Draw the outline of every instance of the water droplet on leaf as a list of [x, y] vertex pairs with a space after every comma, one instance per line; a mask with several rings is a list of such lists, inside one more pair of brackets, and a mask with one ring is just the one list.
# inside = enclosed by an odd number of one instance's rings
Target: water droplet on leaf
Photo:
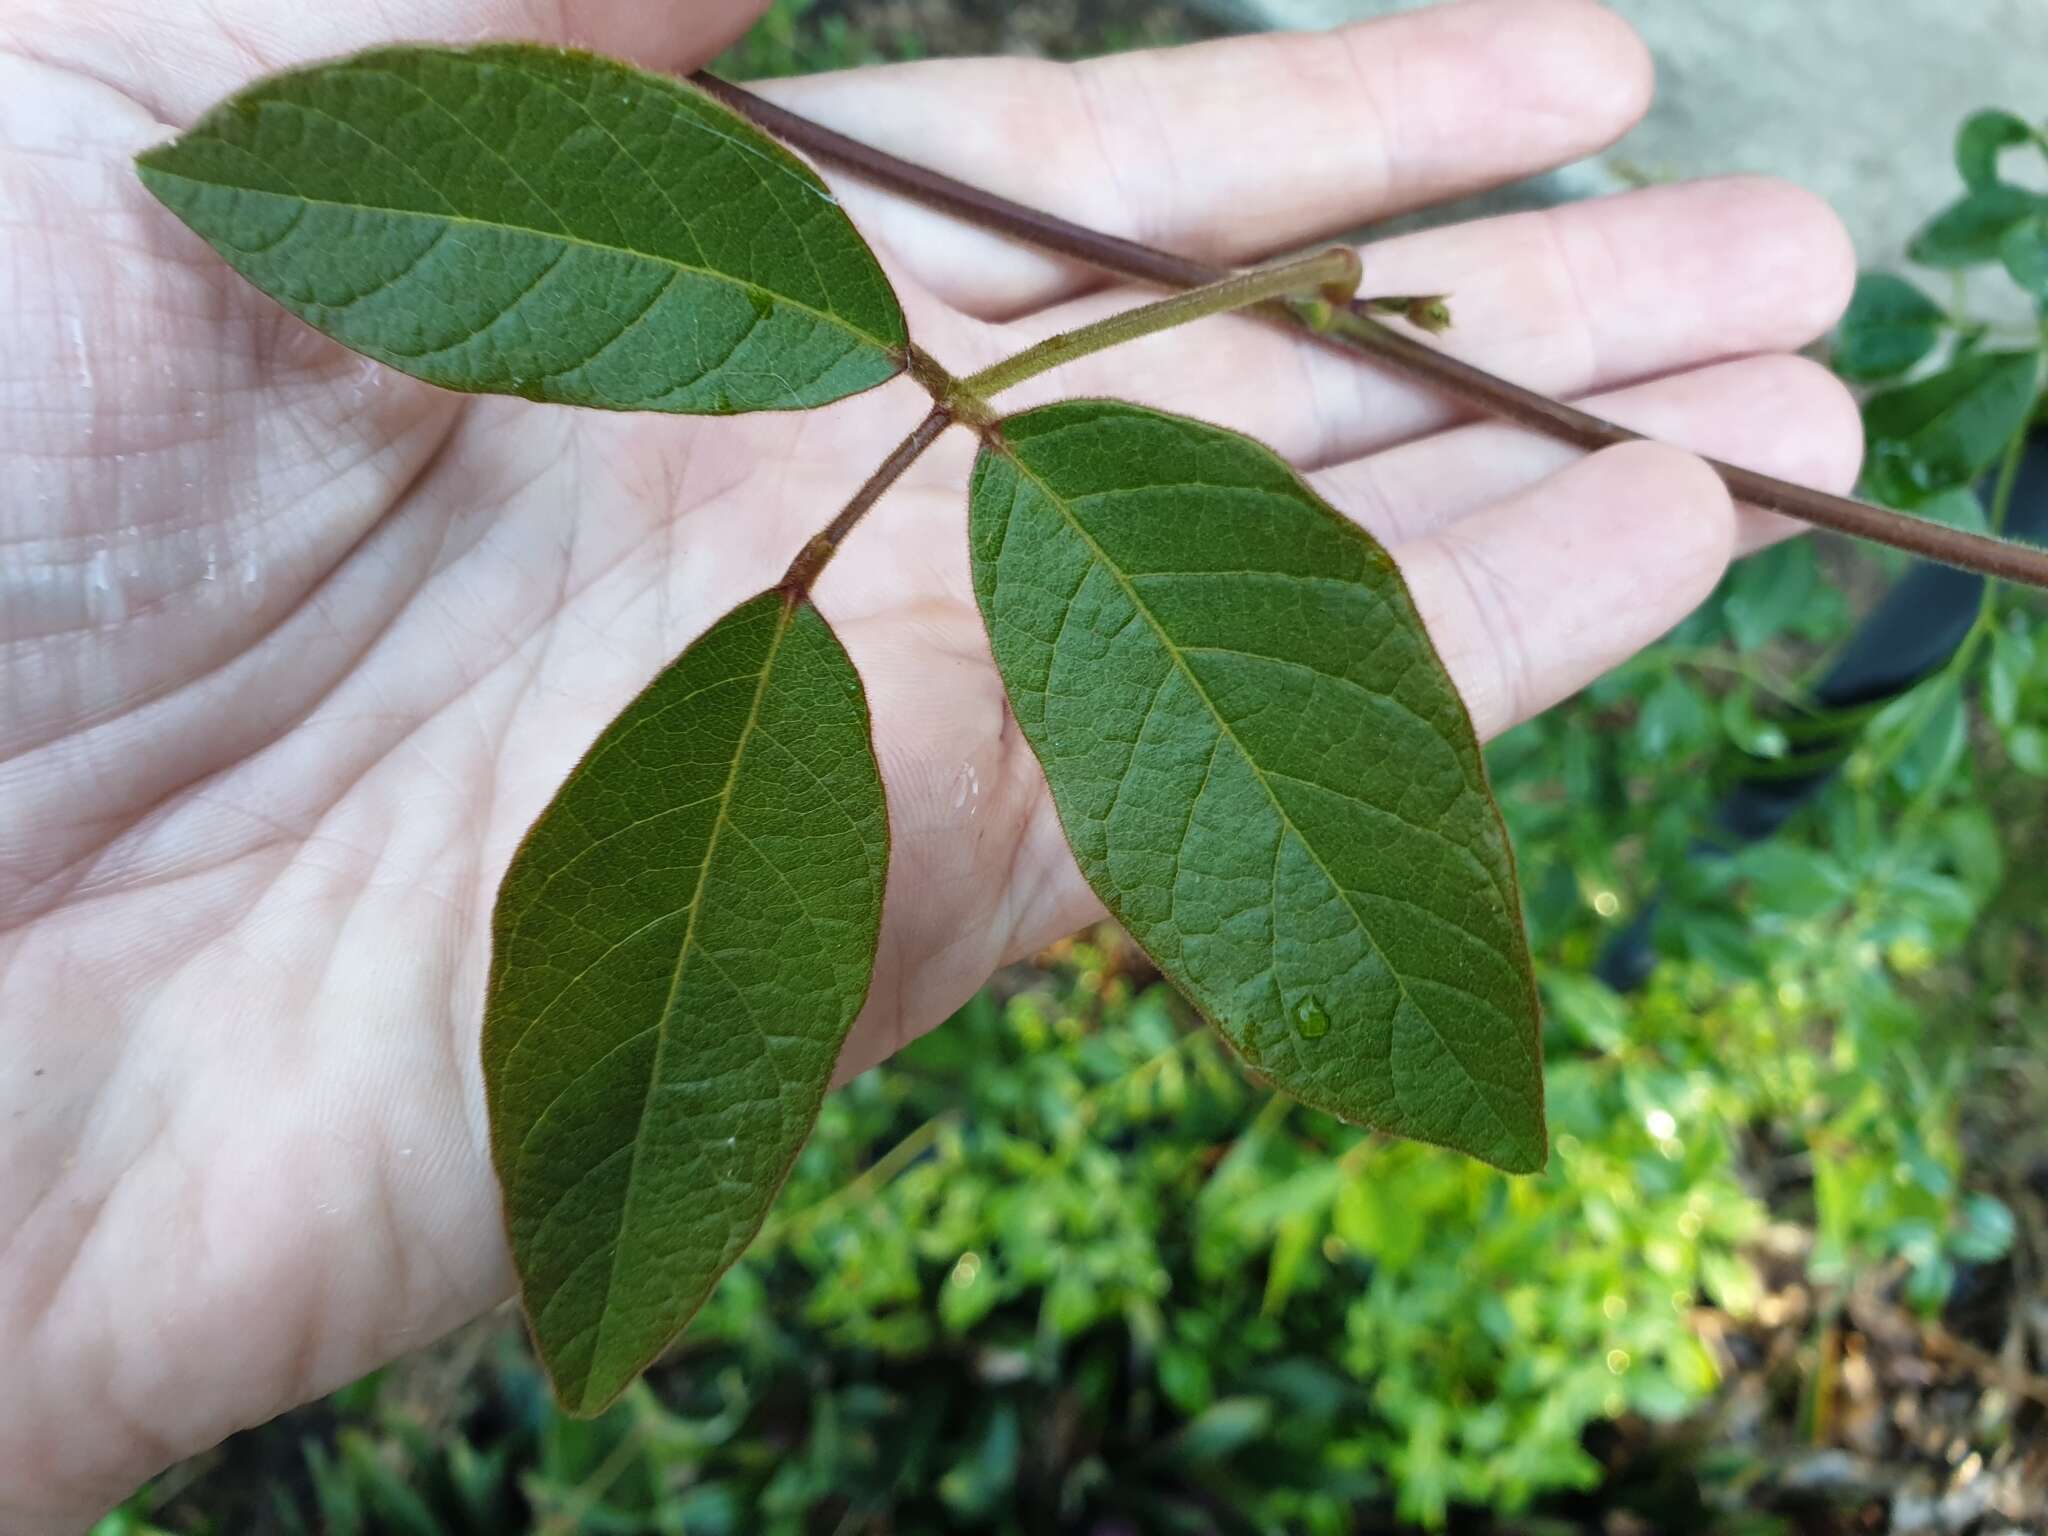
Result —
[[1304, 997], [1293, 1006], [1292, 1017], [1298, 1034], [1304, 1039], [1316, 1039], [1325, 1035], [1329, 1028], [1329, 1017], [1315, 997]]

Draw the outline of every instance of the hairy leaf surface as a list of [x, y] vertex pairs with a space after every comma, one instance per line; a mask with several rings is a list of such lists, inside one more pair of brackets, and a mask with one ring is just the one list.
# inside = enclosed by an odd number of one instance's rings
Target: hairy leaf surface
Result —
[[602, 1408], [672, 1339], [755, 1234], [814, 1122], [842, 1043], [869, 989], [887, 865], [887, 820], [863, 691], [849, 659], [816, 609], [769, 592], [726, 614], [606, 729], [528, 836], [499, 892], [483, 1049], [494, 1153], [529, 1320], [560, 1397], [575, 1412]]
[[787, 150], [694, 87], [586, 54], [509, 43], [468, 48], [388, 47], [262, 80], [213, 109], [186, 135], [139, 157], [144, 183], [257, 287], [342, 344], [442, 387], [613, 409], [718, 412], [815, 406], [874, 385], [898, 372], [907, 335], [901, 310], [873, 254], [820, 180]]
[[1386, 551], [1320, 500], [1267, 448], [1212, 426], [1113, 402], [1078, 401], [1011, 416], [977, 462], [970, 503], [974, 584], [1014, 713], [1044, 767], [1067, 838], [1097, 895], [1258, 1072], [1305, 1102], [1353, 1121], [1464, 1150], [1513, 1171], [1537, 1168], [1545, 1156], [1536, 1000], [1510, 855], [1469, 718]]

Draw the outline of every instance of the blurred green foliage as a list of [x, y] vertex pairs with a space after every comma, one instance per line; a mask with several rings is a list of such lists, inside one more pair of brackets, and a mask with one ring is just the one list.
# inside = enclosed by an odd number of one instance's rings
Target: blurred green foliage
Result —
[[[1542, 1176], [1511, 1180], [1454, 1155], [1358, 1133], [1248, 1084], [1213, 1038], [1106, 933], [975, 999], [951, 1024], [833, 1097], [764, 1234], [666, 1364], [600, 1421], [563, 1419], [509, 1328], [476, 1334], [452, 1388], [426, 1401], [403, 1366], [260, 1434], [293, 1450], [265, 1487], [158, 1484], [102, 1524], [101, 1536], [159, 1530], [458, 1536], [504, 1531], [722, 1533], [993, 1531], [1349, 1533], [1384, 1515], [1434, 1528], [1463, 1505], [1509, 1513], [1603, 1477], [1590, 1426], [1679, 1419], [1715, 1393], [1720, 1370], [1693, 1323], [1703, 1307], [1740, 1320], [1759, 1304], [1758, 1240], [1770, 1223], [1802, 1232], [1807, 1278], [1826, 1287], [1895, 1264], [1910, 1305], [1937, 1312], [1963, 1267], [1997, 1264], [2013, 1238], [2012, 1213], [1973, 1183], [1965, 1109], [1998, 1089], [1996, 1060], [2040, 1051], [2039, 958], [2029, 925], [2048, 881], [2048, 622], [2032, 599], [1992, 592], [1953, 665], [1897, 701], [1821, 733], [1842, 774], [1781, 836], [1723, 859], [1688, 856], [1727, 784], [1798, 756], [1815, 734], [1797, 678], [1851, 627], [1838, 563], [1799, 540], [1747, 561], [1671, 639], [1495, 746], [1491, 760], [1518, 851], [1546, 990], [1553, 1160]], [[2026, 419], [2040, 410], [2040, 336], [1996, 338], [1897, 278], [1868, 278], [1842, 338], [1845, 372], [1865, 381], [1921, 372], [1872, 400], [1872, 491], [1937, 516], [1980, 518], [1956, 493], [2003, 462], [1999, 515]], [[2001, 190], [2000, 166], [2040, 134], [1987, 114], [1958, 147], [1969, 190], [1920, 243], [1951, 262], [2001, 263], [2027, 284], [2041, 209]], [[1602, 943], [1660, 889], [1659, 966], [1641, 993], [1618, 996], [1591, 974]], [[795, 62], [801, 4], [778, 7], [737, 66], [761, 74]], [[1705, 1470], [1703, 1502], [1677, 1529], [1759, 1529], [1716, 1510]]]
[[754, 26], [711, 66], [715, 72], [733, 80], [756, 80], [913, 59], [922, 54], [915, 35], [893, 30], [881, 35], [856, 28], [850, 18], [815, 0], [774, 0]]

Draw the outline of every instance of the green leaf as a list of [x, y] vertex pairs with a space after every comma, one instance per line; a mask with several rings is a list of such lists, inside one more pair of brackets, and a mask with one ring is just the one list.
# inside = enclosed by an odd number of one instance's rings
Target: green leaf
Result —
[[1015, 1404], [1001, 1399], [989, 1411], [978, 1443], [936, 1481], [936, 1492], [951, 1513], [970, 1520], [992, 1514], [1013, 1490], [1023, 1446]]
[[1990, 532], [1989, 519], [1983, 504], [1974, 488], [1968, 485], [1958, 485], [1913, 503], [1912, 514], [1924, 520], [1981, 534]]
[[2010, 228], [2041, 210], [2041, 199], [2030, 191], [2000, 183], [1969, 193], [1934, 218], [1912, 240], [1907, 250], [1911, 260], [1931, 267], [1949, 269], [1966, 267], [1997, 260], [2000, 242]]
[[1870, 475], [1883, 493], [1906, 499], [1967, 484], [1994, 462], [2026, 421], [2034, 402], [2038, 370], [2037, 353], [2005, 351], [1977, 353], [1925, 380], [1879, 394], [1866, 403], [1864, 414], [1871, 453]]
[[1739, 651], [1754, 652], [1810, 613], [1822, 580], [1809, 540], [1789, 542], [1739, 562], [1729, 574], [1722, 613]]
[[1156, 1370], [1160, 1389], [1171, 1403], [1184, 1413], [1197, 1414], [1213, 1400], [1212, 1377], [1206, 1354], [1201, 1350], [1177, 1341], [1168, 1341], [1160, 1350]]
[[1894, 377], [1912, 368], [1932, 351], [1946, 322], [1943, 311], [1913, 284], [1891, 274], [1870, 272], [1860, 275], [1852, 301], [1841, 323], [1832, 361], [1836, 372], [1847, 379], [1867, 381]]
[[815, 173], [757, 129], [692, 86], [589, 55], [525, 45], [385, 48], [264, 79], [211, 110], [189, 133], [138, 158], [143, 182], [252, 283], [341, 344], [442, 387], [610, 409], [715, 412], [814, 407], [877, 384], [899, 372], [907, 339], [902, 312], [872, 253]]
[[1722, 726], [1729, 739], [1744, 752], [1761, 759], [1774, 761], [1785, 757], [1790, 749], [1790, 741], [1783, 726], [1758, 715], [1753, 688], [1746, 683], [1724, 696], [1720, 710]]
[[1953, 674], [1944, 674], [1922, 686], [1932, 691], [1932, 703], [1927, 706], [1920, 728], [1892, 768], [1893, 775], [1908, 793], [1918, 794], [1948, 780], [1960, 764], [1968, 747], [1967, 722], [1960, 683]]
[[1458, 1148], [1515, 1172], [1545, 1161], [1537, 1007], [1509, 848], [1468, 716], [1386, 551], [1314, 495], [1269, 449], [1219, 428], [1118, 403], [1083, 400], [1009, 417], [977, 460], [969, 516], [974, 585], [1013, 710], [1045, 771], [1066, 836], [1095, 893], [1257, 1072], [1305, 1103], [1355, 1122]]
[[2032, 630], [1998, 626], [1991, 629], [1991, 657], [1986, 673], [1986, 689], [1988, 709], [1995, 725], [2002, 731], [2010, 731], [2018, 723], [2022, 696], [2035, 665], [2036, 651]]
[[843, 649], [816, 609], [768, 592], [721, 618], [606, 729], [526, 838], [498, 894], [483, 1050], [493, 1147], [528, 1316], [559, 1397], [576, 1413], [602, 1409], [670, 1342], [754, 1236], [815, 1120], [844, 1037], [869, 990], [888, 858], [886, 813], [861, 684]]
[[2000, 256], [2013, 280], [2038, 304], [2048, 308], [2048, 212], [2040, 216], [2017, 224], [2007, 231], [2000, 243]]
[[1958, 1258], [1970, 1263], [1987, 1264], [2002, 1258], [2010, 1251], [2016, 1231], [2016, 1221], [2010, 1208], [1997, 1198], [1987, 1194], [1973, 1194], [1963, 1202], [1954, 1234], [1950, 1242], [1950, 1251]]
[[1736, 870], [1749, 883], [1752, 900], [1758, 912], [1803, 921], [1838, 909], [1855, 895], [1855, 882], [1837, 861], [1820, 851], [1774, 840], [1756, 845], [1737, 857]]
[[1165, 1454], [1188, 1465], [1223, 1461], [1265, 1435], [1273, 1421], [1273, 1404], [1265, 1398], [1240, 1396], [1220, 1399], [1189, 1422], [1165, 1448]]
[[1981, 190], [1999, 182], [1998, 160], [2007, 148], [2039, 142], [2035, 130], [2028, 122], [2012, 113], [1995, 109], [1986, 109], [1973, 114], [1959, 130], [1955, 146], [1955, 161], [1962, 179], [1972, 190]]
[[1700, 691], [1675, 672], [1667, 674], [1642, 702], [1635, 730], [1638, 748], [1649, 758], [1662, 759], [1669, 753], [1685, 754], [1698, 750], [1713, 727], [1713, 714]]
[[1543, 984], [1553, 1025], [1561, 1023], [1583, 1042], [1604, 1054], [1625, 1051], [1630, 1039], [1630, 1016], [1619, 995], [1594, 977], [1575, 974], [1562, 968], [1547, 969]]
[[2028, 775], [2039, 778], [2048, 778], [2048, 732], [2034, 725], [2021, 725], [2007, 735], [2006, 744], [2008, 755], [2015, 766]]

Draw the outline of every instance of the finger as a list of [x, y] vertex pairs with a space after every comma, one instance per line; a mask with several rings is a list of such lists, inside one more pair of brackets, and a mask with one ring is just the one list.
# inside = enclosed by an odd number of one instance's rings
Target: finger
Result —
[[280, 5], [273, 0], [168, 0], [147, 6], [122, 0], [87, 0], [55, 8], [29, 0], [0, 0], [0, 46], [95, 79], [144, 106], [160, 123], [187, 124], [224, 94], [266, 73], [384, 43], [410, 39], [455, 43], [518, 39], [584, 47], [659, 69], [689, 69], [705, 63], [749, 26], [768, 0], [698, 0], [681, 7], [643, 5], [637, 0], [566, 0], [541, 5], [528, 0], [419, 0], [406, 6]]
[[[1828, 370], [1801, 357], [1757, 357], [1713, 366], [1590, 399], [1586, 408], [1650, 438], [1814, 488], [1844, 494], [1855, 484], [1864, 448], [1861, 422], [1853, 396]], [[1580, 450], [1542, 434], [1499, 423], [1485, 423], [1455, 429], [1325, 470], [1311, 478], [1319, 492], [1390, 545], [1427, 537], [1562, 470], [1582, 457]], [[1737, 552], [1747, 553], [1799, 527], [1788, 518], [1738, 507]]]
[[[1573, 160], [1618, 138], [1645, 110], [1652, 77], [1647, 52], [1623, 22], [1590, 0], [1470, 0], [1328, 32], [1265, 35], [1063, 65], [1024, 60], [962, 59], [764, 84], [763, 94], [877, 146], [1098, 229], [1219, 261], [1240, 261]], [[1031, 252], [850, 180], [842, 191], [857, 221], [944, 299], [981, 316], [1013, 315], [1101, 282], [1085, 269]]]
[[[1735, 356], [1800, 348], [1825, 331], [1843, 311], [1854, 280], [1854, 254], [1845, 231], [1828, 205], [1786, 182], [1744, 178], [1655, 189], [1403, 237], [1364, 250], [1368, 292], [1450, 292], [1456, 325], [1439, 343], [1443, 350], [1545, 394], [1571, 397]], [[1440, 428], [1470, 413], [1397, 373], [1264, 322], [1231, 316], [1086, 358], [1056, 376], [1003, 396], [1009, 410], [1037, 395], [1109, 393], [1222, 423], [1258, 436], [1302, 468], [1319, 469]], [[1006, 349], [1142, 300], [1126, 290], [1073, 301], [1008, 328], [988, 345]]]
[[1698, 458], [1676, 449], [1646, 442], [1605, 449], [1512, 498], [1394, 552], [1431, 636], [1467, 704], [1482, 741], [1562, 700], [1667, 631], [1709, 594], [1727, 566], [1733, 543], [1733, 510], [1719, 478]]

